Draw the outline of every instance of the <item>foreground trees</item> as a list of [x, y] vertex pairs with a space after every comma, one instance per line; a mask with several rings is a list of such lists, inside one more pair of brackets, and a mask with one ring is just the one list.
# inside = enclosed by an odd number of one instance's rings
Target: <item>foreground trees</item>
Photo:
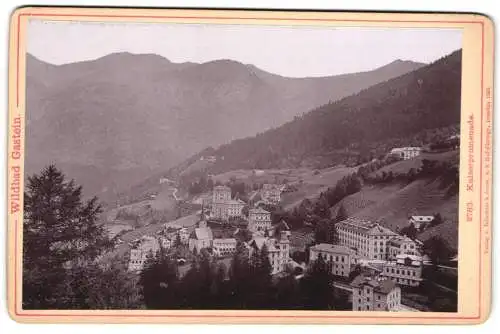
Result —
[[242, 243], [238, 243], [236, 252], [231, 259], [231, 266], [229, 270], [224, 264], [214, 261], [207, 252], [202, 250], [184, 276], [180, 278], [174, 261], [161, 251], [155, 256], [151, 256], [144, 268], [139, 281], [143, 291], [145, 307], [149, 309], [300, 309], [321, 310], [334, 309], [337, 303], [347, 303], [347, 298], [335, 296], [333, 286], [333, 278], [325, 261], [321, 258], [312, 265], [301, 280], [292, 273], [286, 274], [280, 277], [271, 276], [272, 269], [268, 257], [268, 251], [266, 245], [260, 249], [254, 249], [249, 255], [249, 251]]
[[[137, 292], [126, 275], [115, 267], [104, 267], [97, 264], [97, 258], [104, 252], [113, 246], [103, 226], [98, 223], [98, 216], [102, 211], [95, 197], [85, 203], [82, 199], [82, 188], [71, 181], [67, 181], [63, 173], [52, 165], [42, 170], [40, 174], [28, 177], [24, 199], [23, 240], [23, 309], [69, 309], [108, 308], [133, 308], [138, 307], [133, 299]], [[124, 291], [129, 295], [122, 299]]]
[[82, 200], [82, 189], [72, 181], [67, 181], [63, 173], [54, 166], [49, 166], [36, 175], [29, 177], [26, 187], [23, 229], [23, 309], [134, 309], [138, 308], [161, 309], [330, 309], [334, 307], [330, 274], [322, 260], [314, 264], [300, 281], [292, 273], [278, 278], [271, 275], [272, 268], [267, 247], [255, 248], [251, 253], [243, 243], [239, 243], [229, 266], [215, 261], [207, 252], [202, 250], [193, 262], [191, 268], [181, 277], [177, 263], [176, 251], [169, 254], [162, 250], [155, 255], [151, 254], [139, 276], [128, 272], [125, 263], [120, 263], [118, 259], [100, 260], [100, 256], [113, 246], [103, 226], [97, 221], [101, 210], [96, 198], [86, 201]]

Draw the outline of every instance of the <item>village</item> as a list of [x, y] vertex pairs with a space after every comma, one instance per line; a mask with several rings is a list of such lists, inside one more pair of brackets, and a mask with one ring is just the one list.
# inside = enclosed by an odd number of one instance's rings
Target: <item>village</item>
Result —
[[[180, 274], [185, 273], [190, 269], [190, 259], [204, 250], [212, 257], [229, 265], [229, 261], [236, 251], [238, 243], [242, 243], [249, 253], [262, 250], [265, 244], [271, 269], [271, 274], [277, 277], [286, 273], [294, 273], [298, 281], [312, 264], [320, 258], [327, 263], [335, 282], [331, 289], [339, 289], [349, 293], [349, 299], [353, 310], [376, 311], [417, 311], [424, 310], [404, 296], [407, 290], [411, 296], [419, 295], [419, 288], [425, 279], [424, 274], [425, 267], [432, 266], [432, 260], [423, 251], [423, 243], [416, 238], [411, 238], [402, 231], [393, 231], [374, 221], [351, 217], [335, 224], [336, 242], [328, 243], [316, 243], [310, 246], [306, 258], [294, 258], [297, 250], [291, 242], [292, 231], [285, 220], [272, 224], [272, 210], [266, 210], [280, 205], [282, 195], [286, 188], [284, 184], [264, 184], [260, 190], [254, 193], [246, 203], [237, 196], [231, 197], [231, 188], [226, 185], [216, 185], [209, 196], [203, 198], [197, 221], [193, 226], [185, 227], [166, 222], [162, 229], [151, 235], [146, 235], [130, 243], [131, 248], [128, 259], [128, 270], [139, 274], [148, 258], [162, 249], [176, 251]], [[408, 219], [408, 227], [422, 231], [437, 218], [432, 215], [410, 215]], [[423, 149], [419, 147], [393, 148], [389, 154], [397, 157], [402, 160], [408, 160], [419, 156]], [[453, 266], [444, 268], [457, 271]], [[458, 261], [455, 256], [450, 263]]]

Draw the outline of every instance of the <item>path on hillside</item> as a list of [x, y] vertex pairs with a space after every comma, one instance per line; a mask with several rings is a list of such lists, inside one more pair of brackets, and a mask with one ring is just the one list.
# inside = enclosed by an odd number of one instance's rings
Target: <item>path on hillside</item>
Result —
[[178, 188], [174, 187], [174, 191], [172, 192], [172, 196], [174, 197], [176, 201], [180, 201], [180, 197], [179, 199], [176, 195], [178, 191]]

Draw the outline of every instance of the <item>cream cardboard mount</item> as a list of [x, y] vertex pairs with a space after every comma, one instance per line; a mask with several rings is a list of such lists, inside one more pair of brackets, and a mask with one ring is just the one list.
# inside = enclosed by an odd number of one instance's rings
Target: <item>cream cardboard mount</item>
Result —
[[24, 7], [15, 11], [11, 17], [9, 59], [8, 234], [8, 302], [11, 318], [24, 323], [153, 323], [478, 324], [489, 318], [491, 294], [491, 220], [493, 75], [493, 25], [490, 19], [480, 14], [333, 12], [263, 10], [226, 10]]

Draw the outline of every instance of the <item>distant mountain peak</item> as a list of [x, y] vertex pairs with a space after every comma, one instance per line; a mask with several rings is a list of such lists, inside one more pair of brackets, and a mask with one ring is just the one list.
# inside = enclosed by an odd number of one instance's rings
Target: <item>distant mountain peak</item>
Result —
[[161, 55], [153, 53], [133, 53], [126, 51], [122, 51], [124, 52], [117, 52], [106, 55], [95, 60], [97, 61], [106, 59], [119, 60], [124, 60], [137, 61], [141, 59], [143, 59], [154, 60], [152, 59], [159, 60], [165, 62], [171, 63], [171, 61], [165, 57]]
[[417, 62], [410, 60], [404, 60], [399, 58], [383, 66], [379, 67], [380, 68], [381, 68], [393, 65], [410, 65], [423, 66], [428, 65], [425, 63]]

